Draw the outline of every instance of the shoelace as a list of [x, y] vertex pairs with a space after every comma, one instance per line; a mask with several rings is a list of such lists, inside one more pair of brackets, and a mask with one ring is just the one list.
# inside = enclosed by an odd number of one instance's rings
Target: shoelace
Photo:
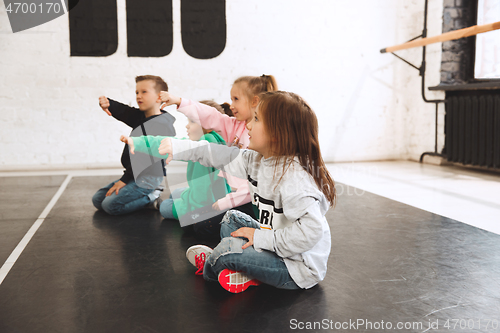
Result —
[[197, 275], [203, 275], [204, 266], [206, 258], [206, 257], [205, 253], [201, 253], [200, 255], [195, 255], [195, 264], [198, 269], [195, 273]]

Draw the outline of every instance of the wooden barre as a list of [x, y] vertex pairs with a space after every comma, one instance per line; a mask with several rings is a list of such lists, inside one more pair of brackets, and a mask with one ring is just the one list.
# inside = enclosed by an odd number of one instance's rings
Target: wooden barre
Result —
[[408, 42], [394, 46], [388, 47], [380, 50], [381, 53], [391, 53], [400, 50], [423, 46], [439, 42], [443, 42], [458, 39], [475, 35], [486, 32], [500, 29], [500, 21], [497, 22], [478, 26], [477, 25], [462, 29], [454, 31], [447, 32], [437, 36], [426, 38], [421, 39]]

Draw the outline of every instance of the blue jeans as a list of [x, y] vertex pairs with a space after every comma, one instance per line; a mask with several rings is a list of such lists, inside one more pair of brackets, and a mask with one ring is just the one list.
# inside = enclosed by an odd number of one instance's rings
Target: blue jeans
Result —
[[176, 219], [173, 214], [173, 205], [174, 199], [178, 199], [182, 193], [183, 192], [188, 188], [186, 187], [182, 188], [178, 188], [171, 192], [170, 197], [170, 198], [163, 201], [160, 206], [159, 210], [162, 216], [166, 219]]
[[235, 210], [229, 210], [221, 221], [221, 241], [214, 250], [212, 254], [206, 259], [203, 276], [208, 281], [218, 281], [218, 276], [220, 272], [226, 268], [237, 271], [242, 271], [261, 282], [268, 284], [281, 289], [300, 289], [291, 277], [283, 260], [273, 252], [267, 251], [258, 252], [251, 246], [243, 250], [242, 247], [247, 241], [246, 239], [231, 237], [230, 233], [242, 227], [247, 227], [260, 229], [259, 223], [246, 214]]
[[128, 183], [124, 187], [120, 189], [118, 195], [114, 191], [110, 196], [106, 197], [106, 194], [113, 186], [117, 181], [111, 183], [97, 191], [92, 198], [92, 202], [97, 209], [104, 211], [111, 215], [120, 215], [130, 213], [146, 207], [154, 198], [150, 197], [156, 187], [161, 184], [164, 177], [146, 176], [139, 179], [139, 185], [133, 180]]

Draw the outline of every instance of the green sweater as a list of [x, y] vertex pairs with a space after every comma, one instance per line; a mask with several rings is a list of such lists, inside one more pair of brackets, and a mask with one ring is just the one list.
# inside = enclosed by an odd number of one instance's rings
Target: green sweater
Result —
[[[225, 179], [218, 177], [219, 170], [211, 167], [206, 167], [197, 162], [188, 161], [186, 176], [189, 187], [182, 193], [180, 198], [174, 198], [173, 213], [174, 217], [178, 219], [185, 214], [196, 209], [212, 205], [216, 201], [232, 191], [231, 190]], [[169, 155], [161, 155], [158, 151], [161, 141], [167, 136], [142, 136], [140, 137], [132, 137], [136, 151], [146, 153], [153, 156], [166, 159]], [[212, 143], [217, 143], [225, 145], [225, 141], [218, 133], [212, 131], [199, 138]], [[219, 188], [215, 190], [215, 182], [223, 182], [223, 190]]]

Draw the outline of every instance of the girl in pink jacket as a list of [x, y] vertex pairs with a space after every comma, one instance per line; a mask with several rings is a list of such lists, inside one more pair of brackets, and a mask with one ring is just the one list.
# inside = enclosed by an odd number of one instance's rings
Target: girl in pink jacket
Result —
[[[256, 106], [258, 105], [259, 99], [258, 95], [263, 92], [278, 90], [277, 83], [275, 77], [271, 75], [263, 75], [261, 76], [244, 76], [235, 80], [231, 89], [231, 104], [230, 108], [234, 116], [232, 117], [221, 113], [214, 108], [204, 104], [175, 96], [167, 92], [161, 92], [161, 97], [163, 104], [170, 105], [176, 104], [178, 108], [177, 110], [198, 123], [207, 130], [213, 130], [219, 133], [226, 142], [228, 146], [236, 146], [241, 149], [247, 149], [249, 142], [248, 130], [245, 125], [252, 120]], [[251, 201], [247, 180], [233, 177], [229, 175], [224, 175], [229, 185], [237, 190], [214, 202], [213, 208], [217, 210], [225, 210], [245, 204]]]

